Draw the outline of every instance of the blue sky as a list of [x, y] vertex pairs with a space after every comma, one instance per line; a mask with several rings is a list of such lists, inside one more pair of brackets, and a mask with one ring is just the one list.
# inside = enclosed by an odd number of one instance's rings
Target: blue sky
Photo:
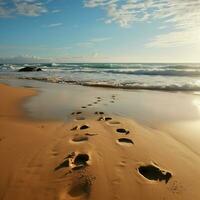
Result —
[[23, 62], [28, 60], [34, 62], [100, 62], [200, 62], [200, 0], [103, 0], [0, 0], [0, 55], [1, 59], [6, 60], [19, 61]]

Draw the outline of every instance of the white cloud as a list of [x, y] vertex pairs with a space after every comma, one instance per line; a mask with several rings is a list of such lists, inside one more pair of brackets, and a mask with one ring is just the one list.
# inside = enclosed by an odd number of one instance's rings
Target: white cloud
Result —
[[86, 0], [84, 3], [85, 7], [88, 7], [93, 8], [99, 6], [107, 6], [116, 2], [118, 2], [118, 0]]
[[174, 31], [169, 33], [163, 34], [156, 36], [153, 40], [146, 44], [146, 47], [175, 47], [179, 46], [192, 45], [197, 46], [195, 45], [200, 45], [200, 29], [198, 30], [188, 29], [190, 30], [186, 30]]
[[108, 24], [114, 22], [118, 24], [122, 27], [127, 27], [131, 24], [138, 21], [143, 21], [148, 19], [149, 17], [149, 13], [145, 11], [147, 11], [148, 6], [150, 6], [152, 1], [150, 0], [144, 1], [146, 2], [139, 0], [126, 0], [122, 1], [118, 0], [86, 0], [84, 4], [84, 6], [90, 8], [99, 7], [107, 12], [107, 17], [103, 20]]
[[2, 7], [0, 5], [0, 17], [8, 17], [10, 15], [11, 11], [12, 10], [6, 9], [8, 8]]
[[45, 6], [40, 1], [28, 0], [14, 0], [14, 1], [16, 8], [16, 12], [21, 15], [30, 16], [38, 16], [42, 14], [47, 12], [47, 10]]
[[13, 11], [13, 9], [10, 9], [7, 4], [9, 3], [4, 0], [0, 0], [0, 17], [10, 17], [10, 15]]
[[11, 1], [4, 0], [0, 0], [0, 17], [6, 17], [11, 15], [22, 15], [36, 17], [34, 16], [39, 16], [47, 12], [48, 10], [46, 6], [42, 1], [43, 0], [9, 0]]
[[97, 7], [106, 11], [106, 18], [104, 18], [104, 23], [108, 24], [113, 22], [118, 24], [122, 27], [128, 27], [142, 21], [149, 22], [158, 20], [163, 24], [160, 28], [165, 27], [165, 30], [172, 30], [168, 33], [162, 34], [155, 37], [147, 46], [150, 47], [156, 46], [158, 47], [179, 46], [181, 45], [198, 43], [200, 46], [200, 38], [198, 37], [200, 24], [200, 0], [149, 0], [87, 0], [84, 2], [84, 6], [89, 8], [93, 8]]
[[47, 27], [51, 28], [61, 26], [64, 24], [62, 23], [55, 23], [47, 25]]

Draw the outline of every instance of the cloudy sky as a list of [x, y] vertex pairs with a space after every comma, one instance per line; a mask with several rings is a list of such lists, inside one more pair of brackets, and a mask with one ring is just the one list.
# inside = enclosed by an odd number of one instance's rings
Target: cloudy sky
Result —
[[0, 60], [6, 61], [7, 60], [20, 62], [47, 62], [45, 61], [54, 62], [200, 62], [200, 0], [0, 0]]

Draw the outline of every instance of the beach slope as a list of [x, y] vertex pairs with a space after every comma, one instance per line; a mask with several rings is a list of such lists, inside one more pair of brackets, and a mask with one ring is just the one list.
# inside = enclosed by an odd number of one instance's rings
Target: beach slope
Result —
[[22, 200], [26, 199], [33, 200], [68, 200], [73, 199], [112, 200], [147, 200], [186, 200], [191, 199], [196, 200], [200, 199], [199, 184], [200, 186], [200, 160], [198, 155], [193, 152], [181, 143], [163, 132], [145, 127], [130, 119], [114, 116], [99, 111], [91, 113], [91, 117], [85, 118], [84, 112], [73, 113], [71, 120], [67, 122], [61, 121], [57, 122], [35, 121], [26, 118], [21, 105], [24, 100], [36, 94], [33, 89], [23, 88], [14, 88], [4, 85], [0, 85], [1, 98], [0, 111], [0, 156], [1, 160], [0, 171], [0, 199], [5, 200]]

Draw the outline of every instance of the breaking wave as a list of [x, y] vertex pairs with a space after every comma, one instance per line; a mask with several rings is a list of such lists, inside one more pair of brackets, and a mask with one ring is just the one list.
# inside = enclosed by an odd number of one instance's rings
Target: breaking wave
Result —
[[[49, 82], [56, 83], [64, 83], [80, 85], [87, 86], [112, 88], [131, 89], [159, 90], [166, 91], [200, 91], [200, 64], [173, 64], [165, 63], [167, 64], [151, 63], [101, 63], [40, 63], [35, 64], [0, 64], [0, 77], [4, 76], [9, 77], [11, 76], [22, 79], [36, 80]], [[19, 69], [26, 66], [39, 67], [43, 70], [39, 72], [18, 72]]]

